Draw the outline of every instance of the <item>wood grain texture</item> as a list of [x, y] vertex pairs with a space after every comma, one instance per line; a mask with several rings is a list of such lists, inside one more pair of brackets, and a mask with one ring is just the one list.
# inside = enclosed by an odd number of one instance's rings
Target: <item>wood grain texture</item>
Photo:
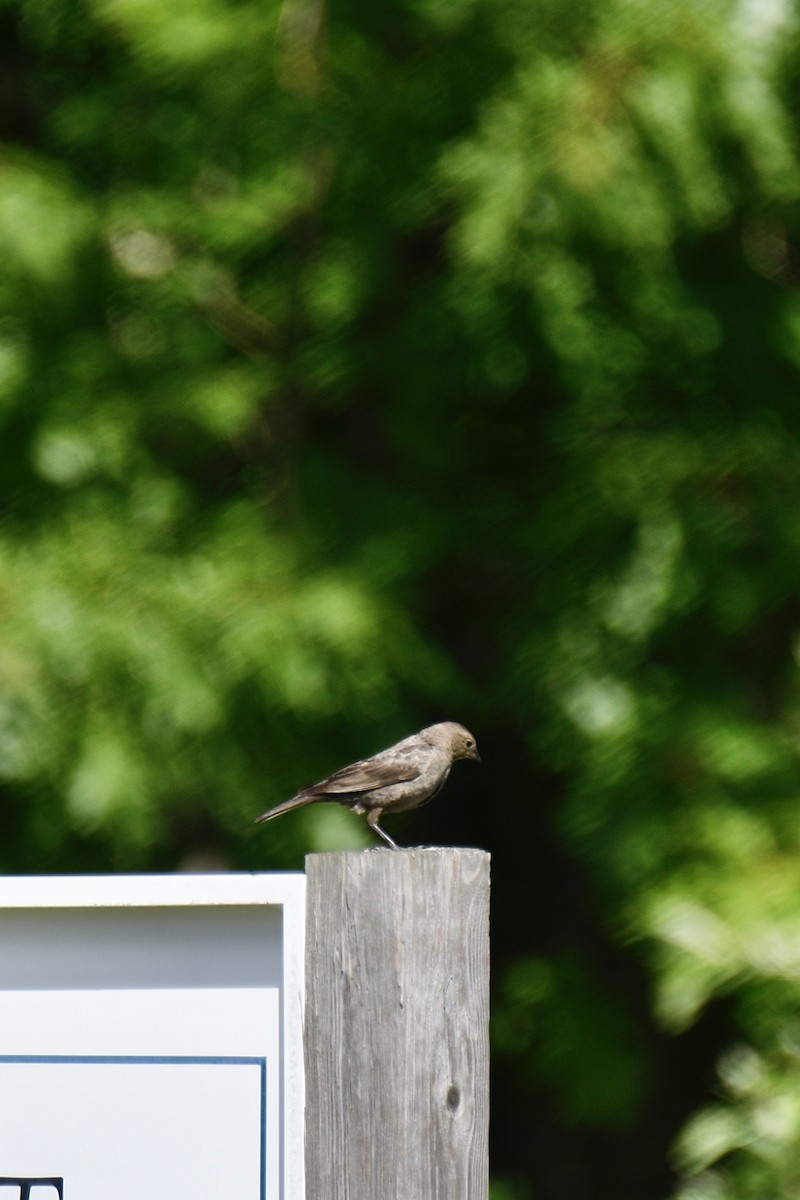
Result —
[[428, 848], [311, 855], [307, 859], [306, 1019], [306, 1200], [487, 1200], [488, 1188], [489, 855], [481, 850]]

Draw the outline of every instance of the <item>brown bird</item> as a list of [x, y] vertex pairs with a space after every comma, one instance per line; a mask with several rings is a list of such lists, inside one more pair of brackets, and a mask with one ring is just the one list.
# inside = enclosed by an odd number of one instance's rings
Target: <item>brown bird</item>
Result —
[[433, 798], [448, 778], [453, 762], [460, 759], [480, 760], [475, 739], [464, 726], [454, 722], [444, 722], [430, 726], [374, 755], [343, 768], [320, 782], [303, 789], [292, 798], [256, 818], [256, 822], [264, 822], [304, 805], [323, 802], [337, 802], [357, 813], [366, 815], [368, 824], [395, 850], [399, 847], [379, 824], [383, 812], [399, 812], [419, 807]]

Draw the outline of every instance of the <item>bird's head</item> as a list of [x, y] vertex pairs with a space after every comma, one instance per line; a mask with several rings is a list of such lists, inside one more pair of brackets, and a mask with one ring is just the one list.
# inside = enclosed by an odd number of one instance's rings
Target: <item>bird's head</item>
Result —
[[449, 751], [454, 761], [461, 759], [469, 759], [476, 762], [481, 762], [475, 738], [463, 725], [455, 722], [444, 722], [429, 728], [428, 732], [437, 743], [446, 747]]

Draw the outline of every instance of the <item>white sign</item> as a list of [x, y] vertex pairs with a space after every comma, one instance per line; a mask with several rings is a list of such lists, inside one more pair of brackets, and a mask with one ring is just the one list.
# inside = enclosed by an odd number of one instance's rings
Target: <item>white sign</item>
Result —
[[302, 993], [304, 940], [304, 876], [291, 874], [239, 875], [0, 878], [0, 1200], [270, 1200], [303, 1200], [303, 1141]]

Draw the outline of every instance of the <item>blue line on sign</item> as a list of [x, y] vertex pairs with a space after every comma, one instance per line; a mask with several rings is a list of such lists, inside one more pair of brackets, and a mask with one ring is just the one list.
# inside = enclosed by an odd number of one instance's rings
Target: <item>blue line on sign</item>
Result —
[[262, 1058], [260, 1071], [261, 1075], [261, 1111], [262, 1115], [261, 1124], [261, 1151], [260, 1155], [261, 1163], [261, 1181], [260, 1200], [266, 1200], [266, 1086], [266, 1058]]

